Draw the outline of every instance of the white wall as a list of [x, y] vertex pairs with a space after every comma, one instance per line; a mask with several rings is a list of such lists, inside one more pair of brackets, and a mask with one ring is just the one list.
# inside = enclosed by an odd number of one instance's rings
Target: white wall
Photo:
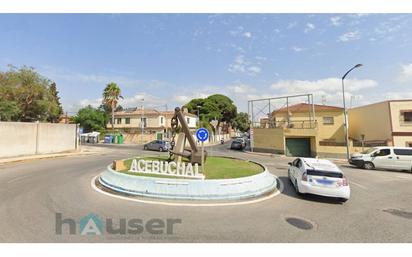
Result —
[[196, 117], [188, 116], [185, 115], [184, 118], [185, 118], [189, 128], [196, 128], [197, 124], [197, 119]]
[[75, 150], [76, 148], [77, 133], [75, 124], [30, 123], [24, 122], [0, 122], [0, 158], [9, 157], [28, 155], [52, 153]]

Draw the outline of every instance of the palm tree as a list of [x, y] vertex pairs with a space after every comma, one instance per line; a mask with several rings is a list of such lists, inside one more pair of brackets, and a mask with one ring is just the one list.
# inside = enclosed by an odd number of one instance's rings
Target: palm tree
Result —
[[104, 90], [103, 95], [103, 104], [110, 108], [111, 108], [112, 116], [111, 122], [112, 126], [112, 130], [114, 134], [114, 113], [118, 102], [120, 98], [123, 99], [123, 96], [121, 96], [121, 90], [117, 85], [116, 83], [112, 82], [108, 84], [107, 84]]

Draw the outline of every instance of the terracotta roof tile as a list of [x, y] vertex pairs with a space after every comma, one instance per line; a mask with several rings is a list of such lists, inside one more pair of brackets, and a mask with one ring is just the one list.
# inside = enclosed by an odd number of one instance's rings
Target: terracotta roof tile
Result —
[[[283, 107], [277, 110], [272, 112], [273, 114], [280, 113], [286, 113], [289, 109], [289, 112], [308, 112], [312, 106], [311, 104], [303, 103], [298, 103], [300, 104], [291, 105], [287, 108], [288, 107]], [[314, 106], [315, 110], [315, 114], [316, 112], [329, 111], [339, 111], [339, 112], [343, 111], [343, 108], [334, 106], [323, 105], [319, 105], [315, 104]]]

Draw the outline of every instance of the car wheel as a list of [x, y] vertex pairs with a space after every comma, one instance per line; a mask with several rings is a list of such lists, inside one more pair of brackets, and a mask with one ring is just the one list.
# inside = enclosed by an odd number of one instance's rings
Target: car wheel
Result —
[[144, 150], [148, 150], [148, 147], [146, 146], [144, 146]]
[[375, 167], [373, 163], [371, 162], [365, 162], [363, 166], [364, 169], [369, 170], [373, 170]]
[[164, 151], [162, 147], [160, 147], [159, 150], [161, 152], [163, 152]]

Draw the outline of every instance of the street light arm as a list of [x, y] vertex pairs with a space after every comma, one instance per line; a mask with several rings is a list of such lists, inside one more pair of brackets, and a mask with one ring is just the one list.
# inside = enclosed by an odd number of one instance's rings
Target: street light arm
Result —
[[350, 69], [343, 75], [342, 80], [344, 80], [349, 73], [356, 68], [358, 68], [362, 66], [362, 64], [358, 64], [356, 65]]

